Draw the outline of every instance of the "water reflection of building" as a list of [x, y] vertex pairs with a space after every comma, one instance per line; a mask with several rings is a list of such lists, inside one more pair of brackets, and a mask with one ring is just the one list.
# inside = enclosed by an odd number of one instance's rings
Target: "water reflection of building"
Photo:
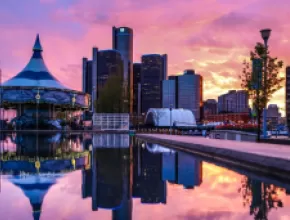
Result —
[[88, 151], [84, 150], [81, 143], [80, 136], [71, 136], [65, 137], [60, 134], [49, 135], [45, 134], [38, 135], [32, 134], [18, 133], [9, 137], [12, 144], [8, 146], [8, 148], [1, 149], [2, 155], [0, 162], [2, 172], [7, 173], [12, 173], [16, 175], [22, 172], [27, 173], [43, 173], [50, 172], [57, 173], [70, 170], [78, 169], [86, 166], [88, 162]]
[[0, 173], [8, 174], [7, 179], [16, 186], [20, 188], [28, 199], [32, 208], [33, 219], [37, 220], [40, 219], [42, 209], [42, 205], [46, 195], [51, 187], [56, 183], [57, 179], [63, 176], [65, 172], [75, 169], [81, 169], [87, 166], [88, 159], [86, 152], [77, 152], [67, 151], [64, 157], [59, 157], [58, 151], [59, 147], [62, 149], [70, 148], [72, 146], [71, 142], [79, 143], [78, 138], [74, 136], [75, 140], [65, 139], [56, 135], [53, 136], [45, 135], [36, 136], [24, 134], [18, 135], [11, 137], [16, 145], [16, 148], [12, 148], [14, 151], [10, 149], [1, 149], [0, 167]]
[[173, 183], [180, 184], [184, 186], [184, 188], [193, 188], [202, 184], [202, 161], [199, 160], [188, 154], [181, 152], [175, 152], [173, 153], [164, 153], [163, 156], [162, 167], [163, 165], [162, 174], [162, 178], [163, 180], [167, 180]]
[[162, 166], [162, 153], [155, 151], [150, 152], [151, 148], [147, 148], [144, 146], [141, 147], [140, 143], [136, 143], [133, 149], [133, 197], [141, 199], [141, 203], [155, 203], [153, 204], [160, 203], [166, 203], [166, 182], [162, 180], [161, 176]]
[[[112, 210], [112, 219], [132, 219], [132, 186], [130, 160], [131, 156], [130, 147], [130, 141], [127, 142], [123, 140], [129, 140], [129, 135], [124, 136], [123, 134], [96, 134], [93, 138], [93, 148], [91, 154], [91, 169], [82, 171], [82, 192], [83, 198], [92, 197], [92, 210], [96, 212], [99, 208]], [[126, 142], [128, 146], [124, 146]]]
[[202, 182], [202, 162], [199, 160], [194, 158], [190, 155], [185, 153], [179, 152], [178, 151], [177, 157], [178, 157], [177, 161], [178, 161], [177, 165], [178, 169], [177, 175], [177, 179], [176, 179], [178, 184], [182, 184], [185, 188], [194, 188], [195, 186], [199, 186]]
[[41, 177], [37, 175], [29, 175], [31, 176], [26, 176], [22, 178], [20, 177], [14, 177], [10, 179], [9, 179], [11, 183], [20, 188], [28, 199], [32, 208], [33, 218], [35, 220], [39, 220], [41, 215], [43, 201], [51, 186], [55, 184], [58, 177], [61, 177], [56, 175], [52, 176], [43, 176]]
[[[186, 188], [193, 188], [200, 185], [202, 182], [202, 162], [199, 160], [188, 154], [174, 151], [156, 144], [144, 144], [140, 146], [141, 143], [133, 149], [134, 166], [133, 164], [133, 177], [134, 181], [133, 188], [133, 197], [140, 197], [142, 202], [147, 200], [153, 203], [166, 202], [166, 181], [177, 184], [181, 184]], [[142, 197], [150, 195], [152, 198], [149, 200], [145, 198], [142, 199]], [[154, 190], [150, 191], [152, 185]], [[152, 180], [152, 184], [150, 184]]]
[[161, 177], [162, 169], [162, 153], [158, 152], [153, 154], [146, 148], [141, 148], [141, 173], [142, 177], [141, 186], [141, 203], [166, 203], [166, 182], [162, 180], [162, 175]]
[[[92, 197], [92, 210], [96, 211], [99, 209], [108, 209], [112, 210], [112, 219], [132, 219], [132, 198], [140, 198], [142, 204], [157, 204], [161, 203], [166, 204], [167, 200], [167, 189], [166, 181], [184, 185], [185, 188], [192, 188], [201, 184], [202, 180], [202, 162], [189, 155], [181, 152], [176, 152], [167, 148], [154, 144], [143, 144], [137, 140], [134, 140], [134, 147], [128, 147], [132, 141], [129, 137], [121, 138], [124, 135], [108, 134], [95, 134], [93, 140], [93, 148], [90, 154], [91, 162], [91, 169], [83, 169], [82, 174], [82, 198]], [[134, 161], [132, 165], [130, 161]]]

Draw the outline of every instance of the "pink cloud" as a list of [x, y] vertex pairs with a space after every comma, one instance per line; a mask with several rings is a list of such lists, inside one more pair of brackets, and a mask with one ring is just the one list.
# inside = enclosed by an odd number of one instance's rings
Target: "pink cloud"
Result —
[[[169, 57], [169, 74], [173, 75], [181, 72], [187, 68], [193, 68], [199, 73], [204, 75], [204, 81], [211, 81], [206, 85], [214, 85], [218, 88], [207, 87], [204, 98], [217, 98], [217, 91], [224, 91], [225, 85], [213, 82], [212, 73], [218, 74], [231, 73], [233, 78], [237, 78], [242, 69], [242, 58], [249, 57], [249, 52], [254, 46], [256, 42], [261, 41], [259, 30], [268, 27], [274, 29], [269, 42], [272, 54], [284, 60], [286, 65], [290, 63], [290, 52], [286, 48], [290, 48], [290, 27], [287, 22], [289, 11], [285, 0], [281, 0], [277, 2], [256, 0], [240, 1], [219, 0], [191, 1], [184, 0], [178, 1], [171, 0], [167, 1], [137, 1], [129, 0], [123, 1], [109, 0], [105, 1], [85, 0], [76, 0], [64, 5], [64, 1], [54, 1], [44, 20], [32, 25], [26, 20], [24, 24], [28, 28], [23, 28], [21, 23], [0, 24], [1, 33], [0, 40], [1, 49], [0, 54], [1, 63], [6, 79], [20, 71], [29, 59], [34, 38], [36, 33], [40, 32], [43, 45], [45, 58], [50, 70], [65, 84], [76, 89], [81, 89], [81, 81], [71, 80], [77, 77], [81, 80], [81, 60], [83, 56], [91, 58], [91, 47], [96, 46], [102, 49], [111, 48], [111, 29], [112, 25], [121, 26], [128, 26], [134, 28], [134, 61], [140, 61], [141, 54], [150, 53], [167, 53]], [[30, 15], [35, 11], [32, 6], [29, 12], [29, 4], [25, 8]], [[12, 14], [7, 12], [1, 15], [11, 19]], [[283, 102], [282, 96], [278, 95], [279, 103]], [[184, 62], [188, 60], [196, 60], [192, 63]], [[272, 12], [279, 11], [279, 16]], [[238, 89], [239, 83], [234, 84]]]

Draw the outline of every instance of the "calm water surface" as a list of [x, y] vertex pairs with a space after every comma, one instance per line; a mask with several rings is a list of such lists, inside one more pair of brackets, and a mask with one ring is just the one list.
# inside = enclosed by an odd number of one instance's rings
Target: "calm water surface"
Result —
[[1, 146], [1, 168], [0, 219], [7, 220], [27, 219], [68, 220], [99, 219], [103, 220], [110, 219], [138, 219], [142, 220], [163, 219], [235, 219], [243, 220], [250, 219], [278, 219], [285, 220], [290, 219], [290, 183], [281, 183], [277, 180], [254, 175], [237, 170], [235, 171], [202, 161], [194, 156], [181, 152], [171, 150], [163, 146], [147, 143], [143, 143], [126, 135], [114, 134], [91, 135], [87, 134], [73, 135], [68, 134], [42, 135], [13, 134], [2, 137]]

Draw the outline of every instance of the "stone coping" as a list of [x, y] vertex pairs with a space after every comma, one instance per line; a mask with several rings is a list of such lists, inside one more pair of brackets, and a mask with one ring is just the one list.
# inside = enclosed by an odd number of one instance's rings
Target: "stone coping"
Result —
[[217, 132], [224, 132], [238, 134], [252, 136], [256, 136], [258, 135], [253, 133], [241, 131], [235, 130], [213, 130], [210, 132], [214, 132], [212, 133]]
[[142, 140], [159, 144], [203, 156], [217, 159], [226, 160], [230, 163], [236, 163], [244, 167], [250, 167], [250, 169], [257, 169], [262, 172], [269, 173], [277, 175], [283, 173], [283, 177], [290, 179], [290, 148], [286, 145], [280, 145], [260, 143], [239, 142], [227, 140], [221, 140], [187, 136], [167, 135], [141, 134], [137, 134], [136, 137]]

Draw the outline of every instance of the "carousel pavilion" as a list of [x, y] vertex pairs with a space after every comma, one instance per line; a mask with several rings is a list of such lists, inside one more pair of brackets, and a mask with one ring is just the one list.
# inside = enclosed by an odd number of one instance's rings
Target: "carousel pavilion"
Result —
[[51, 120], [55, 119], [57, 110], [63, 112], [67, 110], [73, 111], [89, 109], [90, 101], [90, 96], [82, 92], [70, 89], [65, 86], [52, 75], [46, 66], [42, 56], [43, 49], [40, 42], [39, 35], [37, 35], [33, 50], [32, 57], [24, 69], [19, 73], [1, 85], [0, 102], [1, 107], [5, 109], [15, 109], [17, 117], [25, 116], [35, 118], [35, 115], [45, 117]]

